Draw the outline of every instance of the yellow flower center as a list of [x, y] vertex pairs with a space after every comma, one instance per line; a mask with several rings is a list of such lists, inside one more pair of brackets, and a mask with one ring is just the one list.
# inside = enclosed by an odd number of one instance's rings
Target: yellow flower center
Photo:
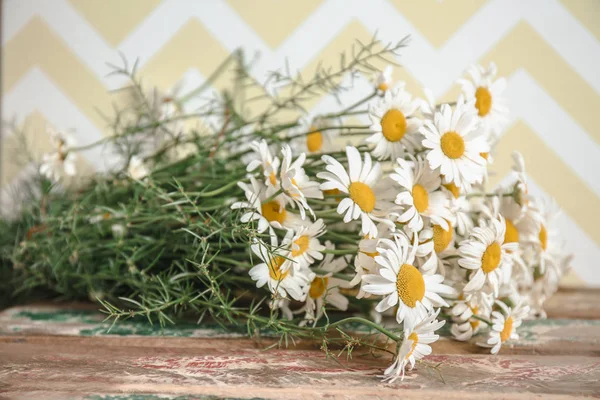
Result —
[[421, 213], [427, 210], [429, 203], [429, 199], [427, 190], [420, 184], [413, 185], [412, 191], [413, 201], [415, 207], [419, 213]]
[[412, 341], [411, 349], [410, 350], [407, 354], [405, 358], [406, 359], [408, 359], [413, 353], [418, 343], [418, 336], [416, 332], [412, 332], [408, 337], [408, 339]]
[[493, 271], [497, 268], [500, 263], [501, 259], [501, 246], [497, 242], [493, 242], [492, 244], [488, 246], [484, 253], [482, 257], [482, 269], [485, 273], [489, 273]]
[[460, 189], [452, 182], [442, 185], [451, 192], [454, 197], [454, 198], [458, 198], [460, 194]]
[[270, 277], [274, 280], [280, 281], [284, 279], [288, 275], [289, 271], [282, 272], [281, 267], [286, 260], [283, 256], [275, 256], [271, 261], [269, 267], [269, 273]]
[[310, 286], [309, 292], [309, 296], [314, 299], [316, 299], [322, 296], [325, 292], [327, 288], [328, 281], [329, 277], [319, 277], [317, 276], [312, 282]]
[[373, 252], [365, 252], [363, 251], [362, 253], [372, 258], [373, 258], [379, 255], [379, 253], [377, 251]]
[[306, 143], [308, 151], [312, 153], [317, 152], [321, 150], [323, 145], [323, 135], [321, 131], [317, 131], [316, 132], [317, 127], [311, 127], [310, 131], [316, 131], [307, 135], [306, 139]]
[[303, 235], [295, 241], [294, 240], [294, 244], [295, 244], [299, 247], [298, 250], [292, 250], [291, 254], [293, 258], [303, 254], [305, 252], [306, 252], [309, 246], [309, 237], [305, 235]]
[[452, 239], [453, 235], [453, 230], [452, 226], [448, 221], [449, 228], [447, 231], [439, 225], [433, 225], [433, 235], [434, 249], [436, 253], [440, 253], [444, 251], [448, 246]]
[[360, 207], [362, 211], [369, 213], [375, 208], [376, 198], [374, 193], [372, 189], [367, 185], [361, 182], [351, 182], [349, 189], [349, 194], [351, 199]]
[[[339, 189], [332, 189], [328, 190], [324, 190], [323, 192], [325, 196], [334, 196], [338, 195], [342, 193]], [[336, 197], [335, 199], [338, 204], [341, 200], [341, 198], [340, 197]]]
[[103, 220], [109, 220], [112, 216], [110, 212], [107, 212], [102, 215]]
[[480, 152], [480, 156], [486, 160], [488, 160], [489, 156], [489, 153], [485, 152], [481, 153]]
[[387, 140], [391, 142], [396, 142], [401, 140], [405, 134], [407, 125], [406, 119], [404, 115], [400, 110], [395, 109], [391, 109], [387, 111], [381, 120], [382, 133]]
[[270, 177], [269, 175], [269, 180], [272, 185], [274, 186], [278, 183], [277, 182], [276, 176], [274, 172], [271, 172]]
[[519, 242], [519, 233], [517, 229], [511, 220], [507, 219], [505, 219], [506, 229], [505, 234], [505, 238], [504, 242], [507, 243], [515, 243]]
[[491, 109], [492, 105], [492, 96], [490, 92], [487, 88], [483, 87], [478, 87], [475, 94], [476, 100], [475, 106], [478, 110], [479, 116], [483, 117], [489, 113]]
[[463, 139], [458, 133], [453, 131], [449, 131], [444, 134], [441, 138], [441, 147], [442, 151], [448, 158], [453, 159], [457, 159], [463, 156], [465, 149], [465, 144]]
[[282, 224], [285, 220], [287, 212], [284, 207], [280, 207], [280, 204], [274, 200], [267, 203], [263, 203], [261, 207], [261, 211], [263, 216], [270, 222], [276, 221]]
[[539, 239], [542, 249], [545, 250], [547, 249], [547, 231], [545, 226], [543, 225], [542, 224], [540, 230], [539, 235]]
[[377, 88], [382, 91], [387, 91], [388, 89], [388, 84], [384, 82], [380, 84], [379, 84]]
[[[474, 330], [479, 326], [480, 322], [479, 320], [475, 319], [470, 319], [470, 321], [469, 321], [472, 328]], [[473, 307], [470, 307], [473, 314], [473, 315], [477, 315], [478, 309], [477, 305]]]
[[505, 321], [503, 329], [500, 334], [500, 338], [502, 343], [506, 342], [509, 339], [512, 332], [513, 325], [513, 321], [512, 317], [508, 317]]
[[400, 268], [397, 278], [396, 286], [399, 297], [406, 306], [413, 308], [416, 306], [417, 301], [421, 301], [423, 299], [425, 292], [425, 283], [421, 273], [415, 266], [408, 264], [403, 264]]

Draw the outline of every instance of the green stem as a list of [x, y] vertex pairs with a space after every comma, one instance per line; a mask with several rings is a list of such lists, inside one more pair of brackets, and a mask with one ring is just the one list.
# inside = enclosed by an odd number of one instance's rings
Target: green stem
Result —
[[360, 323], [368, 326], [380, 332], [396, 342], [402, 341], [402, 337], [397, 335], [377, 324], [373, 322], [363, 318], [357, 317], [349, 317], [342, 320], [326, 325], [323, 329], [326, 331], [336, 327], [347, 323], [354, 322]]
[[345, 255], [352, 254], [352, 255], [357, 253], [358, 249], [356, 246], [355, 248], [351, 249], [347, 249], [329, 250], [323, 250], [323, 253], [328, 254], [341, 255]]

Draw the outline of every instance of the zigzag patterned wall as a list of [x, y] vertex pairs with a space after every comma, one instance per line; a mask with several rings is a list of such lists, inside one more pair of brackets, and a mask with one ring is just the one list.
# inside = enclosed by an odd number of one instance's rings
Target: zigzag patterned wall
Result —
[[[554, 196], [565, 211], [559, 222], [574, 255], [575, 279], [589, 285], [600, 285], [596, 263], [600, 258], [600, 128], [596, 119], [600, 106], [600, 24], [600, 2], [595, 0], [367, 0], [304, 0], [300, 1], [246, 0], [5, 0], [3, 4], [2, 41], [2, 111], [5, 119], [15, 118], [33, 140], [35, 151], [44, 151], [48, 146], [44, 125], [74, 131], [80, 145], [92, 142], [108, 133], [101, 112], [109, 112], [112, 100], [107, 91], [123, 86], [124, 80], [108, 77], [108, 62], [119, 63], [119, 51], [130, 60], [138, 59], [143, 77], [165, 90], [182, 80], [184, 91], [200, 84], [227, 54], [239, 47], [262, 54], [251, 72], [260, 81], [268, 71], [284, 66], [286, 57], [294, 70], [311, 71], [319, 60], [332, 61], [357, 38], [367, 40], [375, 33], [384, 41], [395, 41], [410, 33], [412, 41], [399, 60], [405, 68], [395, 71], [395, 78], [407, 81], [408, 89], [419, 96], [423, 85], [429, 87], [440, 100], [449, 99], [459, 93], [453, 83], [469, 64], [494, 60], [509, 83], [507, 95], [514, 116], [500, 141], [495, 162], [496, 182], [510, 169], [509, 152], [515, 148], [524, 154], [535, 194], [543, 192]], [[1, 180], [5, 188], [24, 174], [24, 166], [13, 159], [16, 138], [4, 135]], [[82, 168], [104, 169], [103, 157], [97, 150], [86, 153]], [[325, 100], [314, 107], [331, 107]]]

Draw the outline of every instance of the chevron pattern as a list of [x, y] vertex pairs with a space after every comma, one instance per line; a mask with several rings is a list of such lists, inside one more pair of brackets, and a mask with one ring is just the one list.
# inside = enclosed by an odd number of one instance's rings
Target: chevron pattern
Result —
[[[600, 285], [600, 274], [595, 273], [595, 263], [600, 257], [600, 214], [593, 210], [600, 210], [600, 128], [595, 118], [600, 107], [600, 77], [595, 66], [600, 62], [600, 2], [593, 0], [433, 0], [411, 1], [389, 0], [312, 0], [289, 2], [274, 0], [214, 0], [201, 2], [189, 0], [4, 0], [2, 41], [2, 109], [5, 120], [15, 118], [39, 153], [49, 148], [42, 127], [47, 124], [74, 132], [80, 144], [91, 143], [108, 134], [106, 119], [116, 98], [108, 92], [123, 86], [124, 79], [106, 76], [111, 70], [106, 63], [120, 63], [119, 52], [129, 60], [138, 60], [143, 79], [165, 90], [182, 81], [184, 92], [198, 86], [227, 55], [238, 47], [261, 54], [250, 73], [261, 82], [268, 71], [285, 66], [286, 58], [292, 68], [310, 75], [319, 61], [332, 62], [357, 38], [366, 40], [376, 33], [385, 43], [411, 34], [411, 42], [399, 60], [404, 68], [395, 70], [393, 78], [405, 80], [410, 91], [419, 96], [425, 84], [442, 102], [459, 94], [454, 82], [469, 64], [494, 60], [509, 83], [507, 95], [514, 117], [499, 143], [493, 181], [498, 183], [510, 168], [510, 151], [517, 149], [525, 155], [534, 192], [553, 195], [565, 211], [560, 221], [571, 251], [577, 254], [573, 264], [577, 281], [587, 285]], [[5, 135], [0, 145], [3, 162], [0, 179], [5, 191], [28, 170], [10, 158], [18, 144], [15, 138]], [[85, 153], [82, 168], [103, 170], [110, 162], [100, 148]], [[359, 81], [357, 90], [341, 99], [350, 104], [370, 89]], [[310, 105], [321, 111], [340, 106], [325, 98]], [[226, 84], [225, 80], [214, 83], [217, 89]]]

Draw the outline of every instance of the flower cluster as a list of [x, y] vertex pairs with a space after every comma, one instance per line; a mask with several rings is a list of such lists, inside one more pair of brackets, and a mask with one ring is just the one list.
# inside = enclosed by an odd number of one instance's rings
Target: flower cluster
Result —
[[266, 286], [274, 298], [270, 305], [289, 318], [301, 313], [300, 324], [315, 323], [330, 310], [348, 310], [350, 298], [376, 300], [370, 316], [378, 323], [388, 316], [404, 334], [393, 364], [385, 371], [384, 380], [391, 381], [404, 376], [406, 367], [432, 352], [429, 344], [437, 340], [436, 330], [449, 321], [451, 334], [460, 342], [484, 335], [477, 343], [489, 347], [495, 355], [506, 341], [518, 339], [516, 331], [524, 318], [543, 315], [542, 304], [554, 292], [569, 260], [564, 254], [552, 223], [557, 211], [556, 204], [529, 196], [523, 158], [515, 152], [512, 177], [489, 193], [485, 190], [494, 144], [508, 113], [502, 96], [506, 80], [497, 77], [493, 63], [486, 69], [476, 65], [469, 69], [470, 79], [460, 79], [462, 93], [455, 103], [438, 105], [412, 96], [401, 82], [392, 88], [389, 69], [374, 79], [374, 99], [367, 109], [370, 124], [364, 128], [370, 133], [363, 143], [340, 146], [332, 132], [333, 123], [324, 116], [300, 123], [304, 130], [288, 135], [295, 139], [277, 148], [264, 139], [250, 145], [254, 155], [247, 167], [248, 177], [239, 183], [246, 200], [235, 202], [230, 208], [239, 209], [241, 222], [254, 224], [257, 232], [251, 252], [261, 260], [248, 272], [258, 287]]
[[[530, 195], [523, 157], [514, 152], [512, 171], [502, 184], [492, 189], [487, 174], [493, 164], [494, 147], [509, 113], [502, 95], [506, 81], [496, 77], [496, 65], [470, 67], [466, 78], [457, 80], [462, 92], [453, 103], [436, 104], [430, 91], [424, 89], [425, 100], [409, 93], [404, 82], [393, 83], [390, 68], [374, 77], [371, 94], [338, 112], [306, 115], [290, 121], [281, 121], [279, 112], [306, 108], [300, 104], [314, 94], [339, 93], [338, 79], [370, 63], [364, 61], [377, 55], [366, 50], [365, 59], [343, 64], [339, 72], [320, 70], [309, 83], [276, 73], [274, 82], [288, 82], [290, 97], [257, 97], [273, 104], [257, 116], [247, 115], [225, 91], [222, 104], [217, 101], [195, 112], [218, 124], [212, 135], [185, 132], [183, 105], [190, 95], [154, 93], [154, 101], [143, 101], [135, 126], [122, 126], [113, 143], [125, 153], [123, 168], [112, 177], [82, 190], [86, 200], [75, 199], [72, 213], [43, 221], [60, 225], [56, 231], [88, 225], [86, 235], [71, 235], [98, 248], [99, 254], [116, 255], [108, 264], [119, 275], [125, 268], [133, 276], [121, 284], [131, 286], [132, 300], [113, 282], [101, 286], [119, 300], [139, 306], [138, 316], [157, 312], [161, 322], [167, 319], [164, 309], [193, 310], [224, 323], [243, 323], [251, 333], [274, 329], [286, 342], [289, 337], [321, 338], [326, 349], [329, 332], [351, 322], [333, 314], [352, 313], [350, 318], [392, 339], [396, 355], [382, 378], [388, 382], [403, 378], [416, 362], [429, 354], [443, 324], [457, 341], [472, 341], [496, 354], [508, 342], [519, 339], [517, 330], [524, 319], [544, 317], [543, 303], [554, 293], [569, 264], [554, 222], [559, 210], [555, 202]], [[68, 135], [52, 133], [54, 151], [44, 156], [40, 174], [53, 181], [75, 174], [74, 160], [77, 149]], [[135, 315], [108, 305], [109, 315], [118, 318]], [[75, 219], [87, 205], [87, 224]], [[239, 292], [247, 303], [233, 306]], [[95, 280], [86, 274], [85, 283], [93, 286]], [[148, 266], [141, 270], [135, 265], [146, 262]], [[83, 258], [92, 251], [74, 253]], [[347, 349], [357, 343], [348, 338]]]

